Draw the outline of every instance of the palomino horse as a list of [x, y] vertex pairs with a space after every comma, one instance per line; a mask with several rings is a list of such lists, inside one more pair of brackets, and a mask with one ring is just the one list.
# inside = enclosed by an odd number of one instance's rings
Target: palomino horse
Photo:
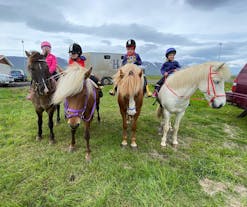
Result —
[[210, 107], [215, 108], [220, 108], [225, 105], [226, 101], [225, 93], [224, 88], [224, 81], [230, 78], [230, 72], [227, 66], [222, 63], [214, 62], [210, 62], [190, 67], [184, 70], [180, 70], [169, 77], [161, 88], [158, 94], [158, 97], [160, 105], [157, 112], [158, 117], [162, 116], [161, 127], [163, 127], [163, 136], [161, 142], [161, 146], [166, 146], [167, 134], [169, 130], [170, 122], [170, 118], [171, 114], [175, 113], [176, 117], [174, 125], [174, 129], [172, 139], [172, 144], [176, 147], [178, 143], [177, 138], [177, 134], [179, 127], [180, 122], [189, 104], [190, 98], [196, 91], [198, 89], [203, 93], [205, 97], [208, 102]]
[[144, 83], [143, 74], [142, 70], [137, 66], [133, 64], [126, 64], [125, 66], [121, 67], [118, 71], [114, 76], [114, 82], [117, 86], [118, 102], [120, 110], [122, 116], [123, 132], [123, 139], [121, 144], [123, 147], [128, 145], [127, 140], [127, 119], [131, 119], [132, 124], [131, 129], [132, 132], [131, 137], [131, 148], [137, 148], [136, 139], [136, 126], [138, 117], [139, 117], [143, 101], [143, 87]]
[[[30, 73], [32, 79], [31, 90], [32, 90], [34, 94], [32, 95], [31, 100], [35, 108], [36, 113], [38, 117], [38, 134], [36, 138], [37, 140], [41, 140], [42, 138], [42, 117], [43, 111], [46, 111], [49, 117], [49, 121], [48, 125], [50, 130], [50, 143], [54, 143], [55, 141], [53, 129], [53, 115], [56, 108], [51, 102], [51, 100], [52, 96], [55, 91], [56, 85], [54, 79], [52, 79], [51, 75], [45, 59], [43, 55], [42, 55], [38, 52], [32, 52], [30, 53], [26, 51], [26, 54], [28, 58], [28, 69]], [[60, 119], [59, 114], [59, 110], [58, 112], [57, 119], [61, 120]]]
[[82, 118], [84, 122], [84, 126], [85, 130], [84, 133], [84, 137], [86, 141], [86, 160], [90, 160], [90, 152], [91, 152], [89, 143], [90, 135], [90, 125], [93, 118], [94, 112], [96, 107], [98, 114], [98, 121], [100, 121], [99, 110], [99, 98], [97, 86], [93, 82], [91, 79], [89, 79], [92, 69], [88, 70], [82, 67], [76, 63], [72, 64], [64, 72], [65, 75], [61, 77], [58, 82], [57, 89], [54, 95], [53, 99], [53, 103], [56, 104], [65, 101], [65, 115], [71, 128], [71, 133], [72, 137], [71, 142], [69, 149], [71, 152], [75, 150], [75, 134], [78, 127]]

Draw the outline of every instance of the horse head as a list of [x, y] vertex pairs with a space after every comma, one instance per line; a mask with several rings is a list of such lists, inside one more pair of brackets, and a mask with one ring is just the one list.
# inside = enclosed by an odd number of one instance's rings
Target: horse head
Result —
[[47, 95], [52, 89], [53, 83], [52, 85], [52, 80], [50, 79], [51, 75], [49, 72], [49, 69], [44, 56], [39, 53], [40, 52], [34, 51], [30, 53], [26, 51], [25, 50], [26, 55], [28, 58], [28, 69], [30, 73], [32, 80], [32, 85], [34, 88], [35, 92], [36, 92], [40, 95]]
[[223, 63], [216, 63], [218, 64], [211, 65], [209, 69], [208, 70], [207, 78], [199, 84], [199, 89], [203, 92], [206, 99], [209, 103], [209, 105], [213, 108], [220, 108], [225, 105], [226, 101], [226, 97], [225, 93], [224, 84], [225, 81], [230, 78], [230, 72], [227, 66]]

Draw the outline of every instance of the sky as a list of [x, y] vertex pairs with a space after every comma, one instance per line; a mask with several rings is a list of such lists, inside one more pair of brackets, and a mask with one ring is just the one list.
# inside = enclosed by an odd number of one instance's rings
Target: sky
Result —
[[40, 43], [45, 40], [51, 42], [52, 46], [52, 51], [56, 56], [68, 59], [68, 49], [70, 44], [75, 42], [80, 44], [84, 52], [102, 52], [125, 53], [125, 44], [127, 40], [131, 38], [136, 40], [137, 46], [136, 52], [139, 53], [143, 60], [154, 62], [164, 62], [166, 48], [175, 47], [177, 51], [176, 59], [184, 66], [217, 60], [225, 62], [229, 65], [233, 73], [237, 73], [246, 63], [247, 53], [247, 28], [246, 24], [247, 14], [247, 1], [223, 0], [155, 0], [151, 1], [143, 0], [93, 0], [89, 1], [79, 0], [43, 0], [39, 1], [35, 0], [13, 0], [9, 1], [5, 0], [0, 0], [0, 54], [8, 56], [12, 55], [19, 56], [23, 56], [23, 46], [25, 50], [36, 50], [40, 51]]

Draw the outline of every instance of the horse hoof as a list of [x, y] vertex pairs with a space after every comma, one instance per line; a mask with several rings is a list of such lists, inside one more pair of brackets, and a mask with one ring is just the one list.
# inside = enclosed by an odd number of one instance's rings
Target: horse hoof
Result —
[[136, 144], [132, 145], [131, 143], [131, 149], [133, 150], [137, 150], [138, 148], [138, 146]]
[[42, 140], [42, 136], [36, 136], [36, 141], [41, 141]]
[[72, 153], [73, 152], [74, 152], [76, 148], [74, 146], [70, 146], [68, 150], [68, 152]]
[[126, 148], [128, 145], [129, 144], [125, 144], [121, 143], [120, 145], [122, 148]]
[[176, 149], [177, 149], [178, 143], [172, 143], [172, 147]]
[[161, 147], [166, 147], [167, 146], [165, 142], [161, 142]]
[[50, 145], [54, 145], [56, 142], [55, 140], [50, 140], [49, 143]]
[[85, 157], [86, 161], [89, 162], [91, 161], [91, 157], [90, 154], [86, 154]]

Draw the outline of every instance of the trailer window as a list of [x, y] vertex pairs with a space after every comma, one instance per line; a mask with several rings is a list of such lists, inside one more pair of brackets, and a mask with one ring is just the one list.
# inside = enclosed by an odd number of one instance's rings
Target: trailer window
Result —
[[104, 55], [104, 59], [111, 59], [111, 56], [109, 55]]

